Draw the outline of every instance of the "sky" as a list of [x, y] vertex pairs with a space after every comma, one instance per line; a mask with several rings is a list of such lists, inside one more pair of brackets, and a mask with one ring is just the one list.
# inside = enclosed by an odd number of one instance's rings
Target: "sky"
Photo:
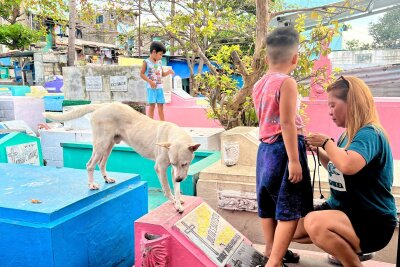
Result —
[[[343, 32], [343, 43], [346, 43], [348, 41], [356, 39], [364, 43], [370, 43], [373, 41], [371, 36], [369, 34], [369, 24], [377, 22], [385, 13], [380, 13], [380, 14], [368, 16], [363, 18], [352, 20], [347, 21], [346, 24], [351, 25], [351, 28], [347, 31]], [[328, 4], [340, 1], [341, 0], [285, 0], [285, 3], [299, 6], [308, 7], [319, 6]]]
[[372, 21], [372, 23], [376, 23], [384, 14], [385, 13], [380, 13], [382, 14], [379, 14], [362, 18], [349, 21], [347, 23], [351, 25], [351, 29], [345, 32], [343, 32], [343, 40], [344, 42], [356, 39], [362, 42], [366, 43], [370, 43], [372, 42], [372, 38], [369, 34], [369, 25]]
[[[346, 31], [342, 33], [342, 45], [345, 45], [346, 42], [356, 39], [363, 43], [372, 43], [372, 38], [369, 34], [368, 30], [370, 22], [376, 22], [385, 14], [380, 12], [380, 14], [368, 16], [363, 18], [348, 21], [345, 23], [352, 26]], [[319, 6], [328, 4], [340, 1], [341, 0], [285, 0], [285, 3], [289, 5], [295, 5], [301, 7], [308, 7]], [[141, 19], [142, 25], [150, 21], [154, 21], [153, 15], [146, 14], [142, 14]]]

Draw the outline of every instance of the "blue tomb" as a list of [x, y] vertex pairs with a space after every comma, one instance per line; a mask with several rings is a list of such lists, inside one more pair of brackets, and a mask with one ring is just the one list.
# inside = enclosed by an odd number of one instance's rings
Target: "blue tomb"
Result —
[[75, 266], [132, 266], [134, 262], [134, 221], [148, 212], [148, 192], [147, 183], [140, 180], [140, 175], [117, 173], [110, 173], [110, 177], [115, 178], [117, 182], [113, 184], [105, 184], [99, 172], [95, 172], [95, 179], [101, 186], [100, 190], [91, 192], [88, 188], [86, 171], [77, 169], [8, 164], [0, 164], [0, 266]]
[[64, 96], [62, 95], [47, 95], [43, 97], [45, 111], [62, 111], [62, 104], [64, 100]]

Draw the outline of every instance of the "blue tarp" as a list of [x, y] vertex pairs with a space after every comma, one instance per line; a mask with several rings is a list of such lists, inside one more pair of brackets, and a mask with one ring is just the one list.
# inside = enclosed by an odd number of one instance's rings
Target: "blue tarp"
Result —
[[5, 58], [0, 58], [0, 66], [12, 66], [11, 59], [12, 58], [9, 57]]
[[[171, 66], [174, 71], [176, 76], [180, 76], [183, 80], [190, 77], [190, 72], [186, 61], [180, 60], [169, 60], [169, 61], [166, 66]], [[242, 76], [238, 74], [235, 74], [231, 76], [231, 78], [237, 81], [237, 87], [240, 89], [243, 85], [243, 81]], [[209, 69], [207, 65], [203, 65], [202, 73], [209, 72]], [[198, 73], [197, 72], [199, 64], [197, 62], [194, 67], [194, 71], [196, 75]], [[214, 62], [211, 63], [215, 66], [214, 67], [218, 69], [220, 67]]]
[[[186, 61], [176, 60], [170, 60], [167, 64], [167, 66], [171, 66], [176, 75], [181, 77], [183, 79], [188, 78], [190, 77], [190, 73], [189, 68]], [[207, 65], [203, 65], [202, 72], [202, 73], [210, 71]], [[194, 67], [194, 71], [196, 75], [197, 74], [198, 66], [200, 64], [196, 63]]]

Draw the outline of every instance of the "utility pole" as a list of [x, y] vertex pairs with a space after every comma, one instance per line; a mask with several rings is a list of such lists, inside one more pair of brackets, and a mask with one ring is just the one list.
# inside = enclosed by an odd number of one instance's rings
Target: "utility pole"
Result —
[[[175, 15], [175, 0], [172, 0], [171, 3], [171, 22], [172, 22]], [[175, 45], [174, 38], [171, 37], [170, 40], [170, 55], [173, 56], [174, 56], [174, 47]]]
[[69, 66], [74, 66], [75, 60], [75, 47], [76, 17], [76, 0], [69, 0], [69, 30], [68, 43], [67, 64]]
[[141, 56], [141, 0], [138, 1], [139, 8], [138, 25], [138, 54], [140, 58]]
[[[0, 44], [0, 53], [3, 53], [4, 47], [5, 46]], [[0, 26], [3, 25], [4, 21], [3, 22], [3, 18], [0, 17]]]

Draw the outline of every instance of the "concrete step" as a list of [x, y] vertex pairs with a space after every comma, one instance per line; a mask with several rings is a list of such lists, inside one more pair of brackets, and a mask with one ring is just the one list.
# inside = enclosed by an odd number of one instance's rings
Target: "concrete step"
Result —
[[[296, 264], [287, 264], [287, 266], [292, 267], [336, 267], [339, 265], [334, 265], [328, 262], [328, 255], [327, 253], [303, 250], [294, 249], [292, 250], [300, 255], [300, 262]], [[393, 267], [397, 265], [385, 262], [376, 261], [373, 259], [366, 261], [362, 262], [363, 266], [368, 267]], [[262, 245], [254, 244], [253, 246], [259, 251], [263, 254], [264, 246]]]
[[214, 180], [217, 181], [224, 181], [242, 183], [251, 184], [255, 185], [256, 179], [255, 181], [256, 168], [250, 166], [236, 165], [228, 167], [221, 163], [221, 161], [218, 161], [201, 171], [200, 175], [200, 179], [206, 181]]

